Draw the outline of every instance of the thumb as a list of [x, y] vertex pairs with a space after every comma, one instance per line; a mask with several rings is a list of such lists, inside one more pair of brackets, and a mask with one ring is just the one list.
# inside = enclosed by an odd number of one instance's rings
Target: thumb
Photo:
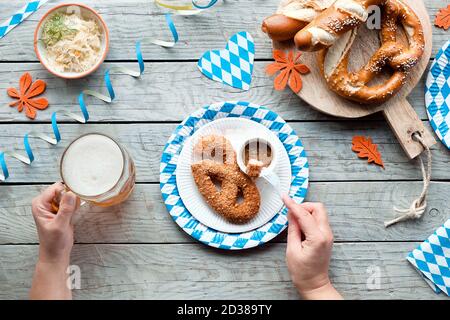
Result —
[[67, 192], [62, 195], [59, 208], [56, 218], [56, 220], [58, 220], [64, 224], [70, 224], [73, 213], [78, 209], [79, 203], [77, 196], [73, 193], [71, 192]]
[[296, 203], [293, 199], [288, 196], [283, 196], [283, 200], [290, 213], [293, 217], [293, 219], [296, 219], [302, 231], [305, 236], [306, 240], [311, 240], [319, 231], [318, 227], [313, 216], [307, 211], [302, 207]]

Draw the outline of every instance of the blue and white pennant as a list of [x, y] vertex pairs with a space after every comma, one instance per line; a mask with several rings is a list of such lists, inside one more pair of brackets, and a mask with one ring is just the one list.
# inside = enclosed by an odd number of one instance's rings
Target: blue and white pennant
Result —
[[32, 1], [29, 2], [0, 25], [0, 39], [2, 38], [13, 29], [22, 22], [35, 12], [43, 5], [50, 0]]

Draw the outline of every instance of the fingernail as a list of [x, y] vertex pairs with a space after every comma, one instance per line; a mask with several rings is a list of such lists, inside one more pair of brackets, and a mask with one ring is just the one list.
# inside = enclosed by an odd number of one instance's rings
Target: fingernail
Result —
[[67, 195], [66, 200], [68, 205], [73, 206], [75, 205], [76, 198], [74, 194], [71, 192], [67, 193]]

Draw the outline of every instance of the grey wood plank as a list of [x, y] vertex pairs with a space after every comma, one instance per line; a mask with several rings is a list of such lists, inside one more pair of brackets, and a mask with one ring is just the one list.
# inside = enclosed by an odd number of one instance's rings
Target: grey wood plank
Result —
[[[378, 180], [422, 180], [417, 160], [409, 161], [385, 122], [375, 121], [343, 121], [341, 122], [310, 122], [302, 123], [296, 122], [291, 124], [303, 142], [308, 156], [310, 167], [310, 177], [312, 181]], [[129, 150], [136, 163], [139, 182], [158, 182], [161, 153], [176, 124], [61, 124], [60, 128], [63, 139], [57, 146], [52, 146], [40, 140], [32, 139], [31, 144], [37, 160], [30, 167], [14, 159], [7, 158], [7, 162], [10, 169], [10, 182], [51, 182], [59, 180], [59, 174], [56, 168], [63, 150], [69, 142], [82, 134], [92, 132], [102, 132], [117, 138]], [[52, 134], [50, 124], [35, 124], [31, 126], [27, 124], [0, 124], [0, 150], [23, 150], [23, 134], [32, 130]], [[375, 165], [368, 165], [366, 161], [358, 159], [356, 155], [351, 151], [351, 143], [353, 135], [360, 135], [371, 136], [382, 154], [386, 167], [386, 171]], [[439, 143], [433, 147], [433, 179], [437, 180], [450, 179], [449, 162], [449, 150]]]
[[11, 1], [10, 3], [2, 2], [0, 6], [2, 10], [0, 10], [0, 21], [2, 21], [2, 22], [12, 15], [13, 13], [17, 11], [24, 6], [27, 2], [26, 0], [19, 0], [15, 1]]
[[[146, 62], [147, 71], [139, 80], [125, 75], [112, 75], [112, 81], [117, 97], [113, 104], [109, 105], [95, 98], [87, 98], [91, 120], [95, 122], [138, 121], [180, 121], [197, 109], [214, 102], [239, 100], [244, 101], [250, 101], [267, 107], [281, 114], [285, 120], [296, 120], [307, 121], [330, 120], [337, 121], [341, 119], [328, 116], [316, 111], [300, 99], [288, 89], [281, 92], [273, 89], [273, 78], [265, 75], [265, 67], [271, 62], [256, 62], [251, 90], [247, 91], [238, 90], [208, 79], [199, 72], [195, 62], [184, 62], [162, 63]], [[79, 112], [78, 96], [81, 91], [87, 88], [106, 93], [103, 76], [105, 70], [115, 64], [105, 63], [95, 74], [88, 78], [80, 80], [68, 81], [57, 78], [50, 74], [38, 63], [8, 63], [0, 65], [0, 122], [34, 122], [27, 118], [25, 114], [7, 106], [13, 100], [5, 93], [8, 87], [17, 87], [20, 76], [25, 72], [30, 72], [34, 79], [44, 79], [47, 83], [47, 89], [45, 95], [50, 103], [50, 107], [44, 111], [38, 112], [37, 121], [49, 121], [53, 112], [57, 111], [68, 111]], [[421, 119], [427, 120], [424, 99], [425, 76], [408, 98]], [[137, 68], [136, 63], [120, 63], [129, 68]], [[368, 119], [382, 119], [381, 114]], [[308, 81], [307, 74], [303, 81]]]
[[[243, 252], [228, 252], [216, 250], [198, 244], [174, 245], [122, 245], [100, 244], [98, 245], [75, 245], [72, 257], [72, 264], [78, 265], [81, 270], [81, 289], [74, 291], [74, 299], [281, 299], [299, 299], [290, 279], [285, 264], [285, 244], [272, 244], [256, 249]], [[343, 243], [335, 245], [330, 269], [332, 280], [339, 291], [348, 299], [431, 299], [447, 299], [444, 294], [436, 295], [415, 270], [410, 266], [404, 257], [419, 243]], [[0, 246], [0, 299], [26, 299], [29, 289], [38, 246], [23, 245], [25, 246]], [[380, 268], [380, 288], [370, 290], [367, 286], [370, 267]]]
[[[124, 60], [135, 59], [134, 44], [137, 40], [142, 40], [144, 58], [154, 60], [197, 59], [207, 50], [223, 48], [226, 40], [234, 33], [245, 30], [251, 33], [255, 39], [257, 60], [271, 58], [272, 53], [271, 42], [267, 36], [262, 32], [260, 27], [264, 18], [274, 13], [278, 4], [279, 0], [228, 0], [197, 16], [185, 17], [173, 17], [180, 35], [180, 42], [175, 48], [167, 49], [156, 46], [150, 43], [148, 39], [156, 38], [171, 39], [170, 35], [163, 16], [166, 11], [145, 0], [88, 0], [83, 2], [93, 7], [103, 16], [110, 30], [111, 49], [108, 56], [108, 60]], [[52, 6], [48, 4], [24, 22], [0, 42], [0, 61], [33, 61], [37, 60], [33, 48], [33, 39], [34, 31], [40, 18]], [[444, 30], [433, 27], [433, 34], [434, 54], [448, 38], [447, 34]], [[447, 5], [445, 0], [425, 0], [426, 6], [433, 19], [438, 9]], [[9, 2], [1, 2], [0, 7], [1, 16], [5, 18], [14, 12], [18, 5], [13, 5]], [[62, 1], [52, 1], [53, 5]]]
[[[432, 234], [436, 228], [444, 223], [450, 214], [450, 205], [447, 200], [447, 196], [450, 192], [450, 182], [436, 182], [431, 184], [428, 200], [428, 210], [421, 220], [405, 223], [386, 229], [382, 223], [393, 216], [393, 205], [408, 207], [410, 201], [420, 193], [421, 182], [359, 182], [319, 183], [315, 182], [310, 185], [307, 201], [324, 202], [329, 210], [330, 221], [336, 241], [420, 241]], [[162, 201], [159, 185], [138, 185], [130, 199], [121, 205], [110, 208], [82, 207], [77, 218], [75, 237], [76, 243], [192, 243], [196, 241], [181, 230], [172, 219]], [[30, 208], [31, 199], [47, 186], [36, 185], [32, 186], [0, 186], [1, 207], [0, 212], [0, 244], [37, 244], [38, 240]], [[273, 241], [286, 242], [285, 232]]]

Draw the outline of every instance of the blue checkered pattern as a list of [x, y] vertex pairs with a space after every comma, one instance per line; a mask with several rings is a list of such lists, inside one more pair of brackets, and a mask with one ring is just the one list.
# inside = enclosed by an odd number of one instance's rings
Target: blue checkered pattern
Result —
[[302, 202], [306, 195], [308, 186], [309, 166], [304, 148], [300, 140], [294, 131], [278, 114], [263, 107], [247, 102], [224, 102], [205, 107], [193, 113], [177, 127], [166, 145], [162, 156], [160, 168], [160, 186], [164, 202], [170, 214], [174, 220], [183, 230], [194, 238], [210, 246], [223, 249], [236, 250], [254, 247], [266, 243], [282, 232], [287, 227], [287, 210], [284, 206], [274, 217], [271, 221], [259, 228], [245, 233], [231, 234], [219, 232], [204, 225], [194, 218], [185, 207], [179, 195], [176, 183], [176, 169], [179, 155], [183, 147], [184, 142], [197, 130], [204, 125], [218, 119], [229, 117], [242, 117], [263, 124], [276, 134], [286, 149], [291, 163], [292, 179], [290, 194], [298, 203]]
[[432, 65], [427, 80], [425, 90], [425, 98], [428, 116], [432, 127], [441, 141], [443, 142], [446, 147], [450, 149], [450, 96], [450, 45], [450, 41], [447, 41], [437, 55], [435, 60]]
[[23, 7], [13, 15], [9, 18], [2, 24], [0, 26], [0, 39], [2, 38], [9, 32], [36, 11], [44, 4], [50, 0], [41, 0], [39, 1], [30, 1]]
[[450, 218], [444, 225], [437, 229], [435, 233], [432, 235], [416, 249], [409, 254], [407, 258], [426, 278], [436, 292], [442, 291], [450, 296]]
[[225, 50], [213, 50], [205, 53], [198, 62], [198, 67], [202, 73], [211, 79], [239, 89], [249, 90], [252, 79], [253, 66], [255, 53], [255, 46], [252, 36], [247, 32], [240, 32], [230, 37]]

